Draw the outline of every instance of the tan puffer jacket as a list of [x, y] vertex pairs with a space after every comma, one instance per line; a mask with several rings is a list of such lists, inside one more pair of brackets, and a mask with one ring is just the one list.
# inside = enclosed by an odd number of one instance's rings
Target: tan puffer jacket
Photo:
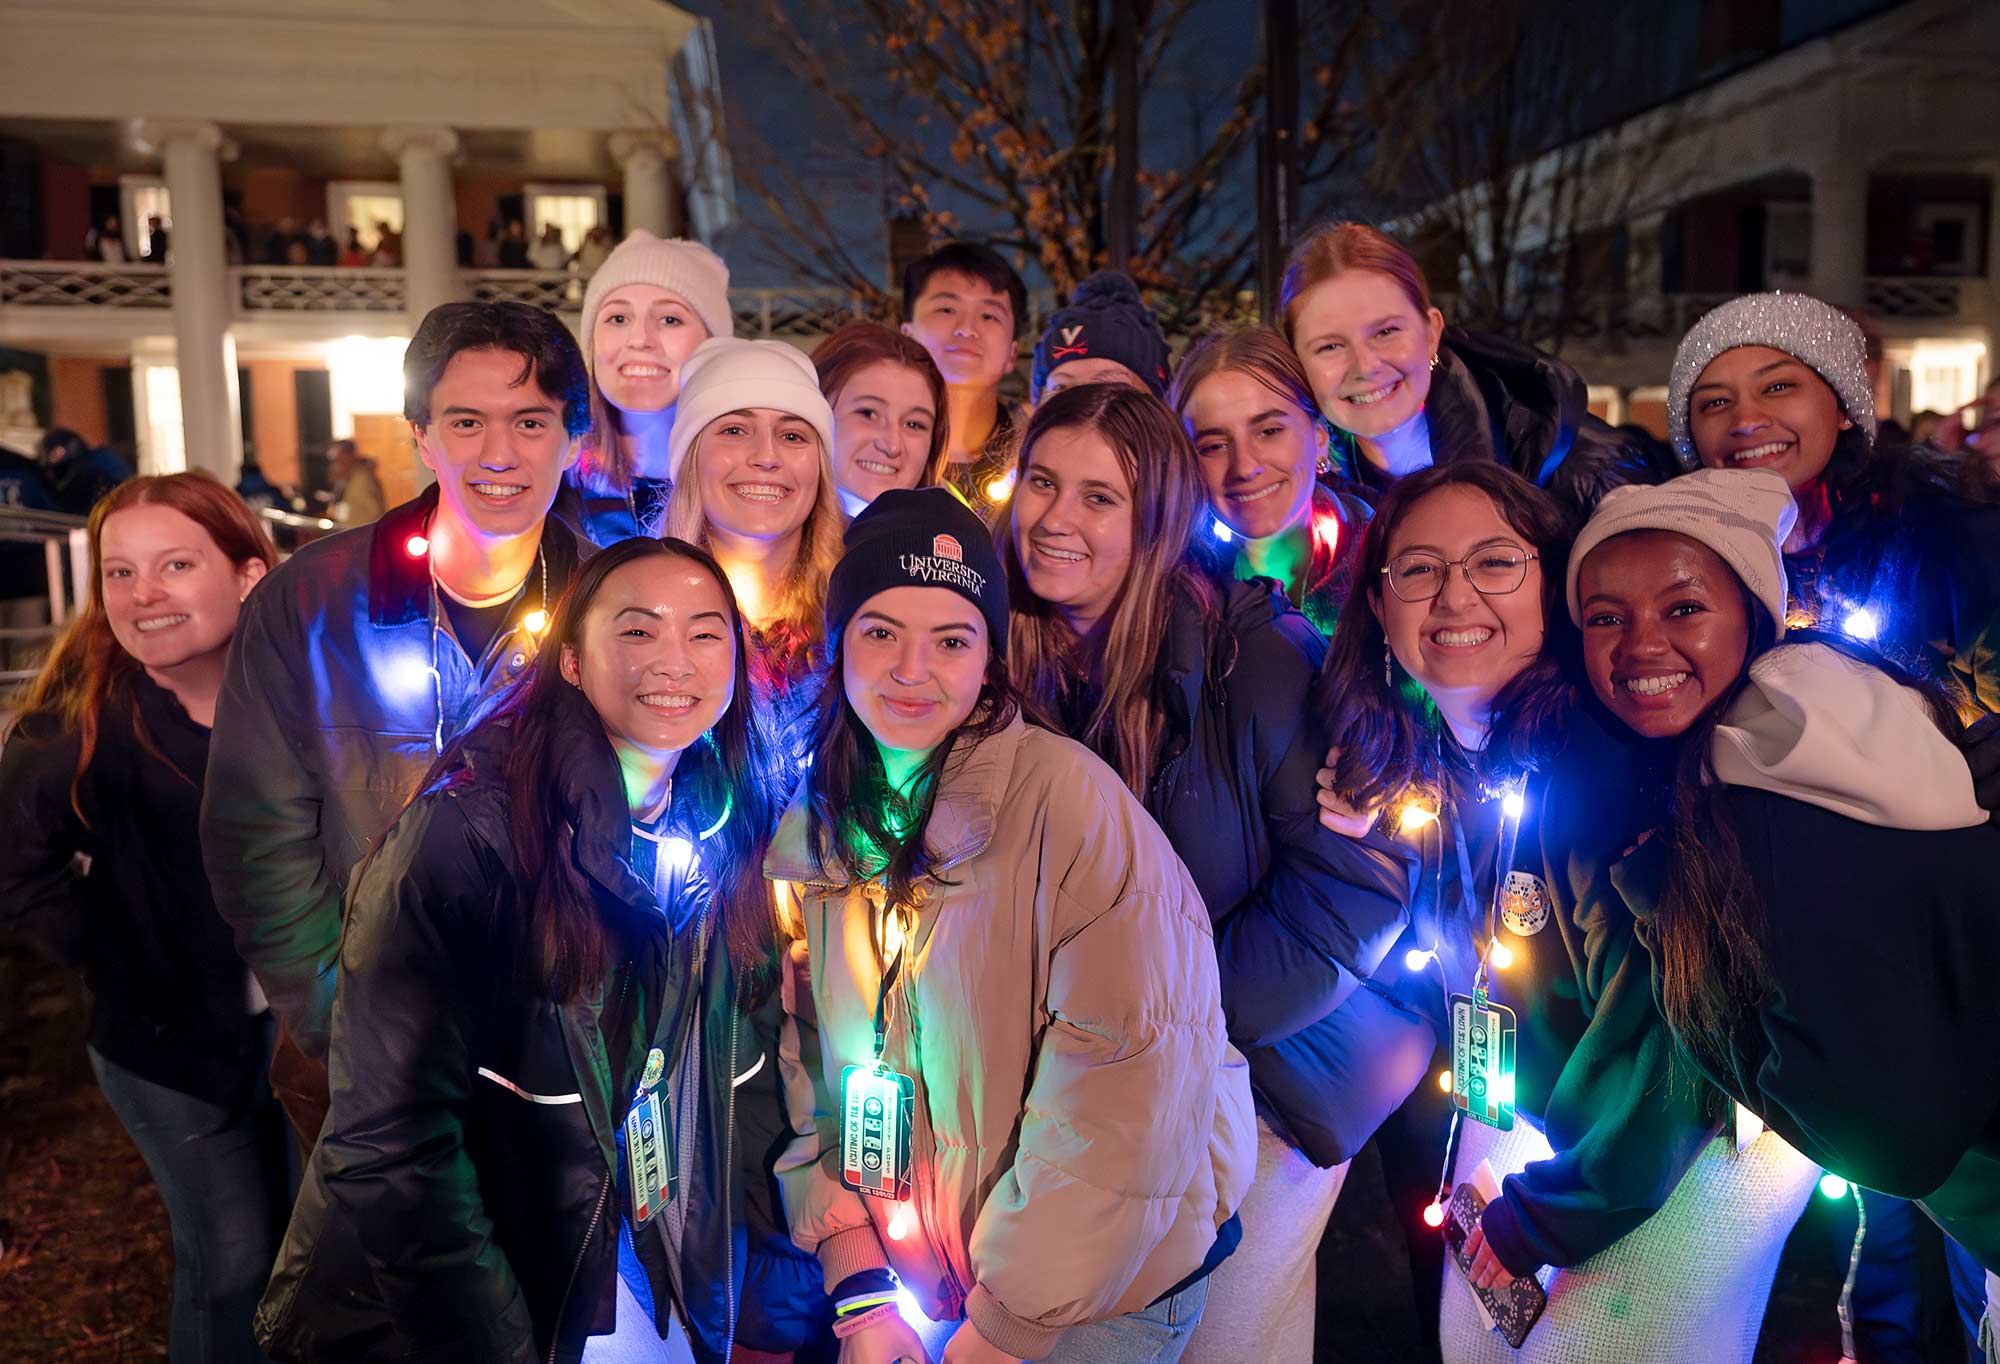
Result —
[[927, 833], [936, 875], [924, 882], [908, 955], [891, 996], [885, 1062], [915, 1080], [913, 1222], [899, 1239], [888, 1234], [897, 1205], [845, 1189], [839, 1178], [838, 1094], [843, 1067], [871, 1061], [874, 1006], [887, 964], [878, 948], [878, 902], [865, 886], [831, 881], [808, 852], [803, 804], [787, 812], [765, 869], [791, 886], [810, 955], [820, 1066], [785, 1057], [796, 1138], [778, 1166], [795, 1239], [820, 1258], [829, 1289], [860, 1269], [890, 1265], [934, 1320], [968, 1318], [994, 1347], [1027, 1359], [1048, 1354], [1064, 1328], [1141, 1310], [1198, 1269], [1250, 1186], [1256, 1135], [1245, 1063], [1226, 1040], [1209, 919], [1189, 877], [1155, 824], [1107, 766], [1077, 743], [1018, 721], [948, 763]]

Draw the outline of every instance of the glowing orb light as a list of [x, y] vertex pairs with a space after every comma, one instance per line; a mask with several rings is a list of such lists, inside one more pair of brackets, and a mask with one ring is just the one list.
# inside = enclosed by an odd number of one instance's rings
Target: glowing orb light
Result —
[[406, 541], [405, 546], [407, 553], [412, 557], [419, 558], [423, 557], [428, 553], [429, 541], [424, 535], [416, 534], [410, 536]]
[[1867, 641], [1876, 639], [1880, 630], [1880, 622], [1876, 613], [1868, 607], [1859, 607], [1848, 612], [1843, 621], [1842, 631], [1852, 638]]
[[531, 633], [539, 634], [547, 627], [549, 619], [548, 614], [545, 610], [538, 608], [529, 612], [524, 619], [524, 624]]
[[1444, 1209], [1440, 1203], [1434, 1200], [1424, 1210], [1422, 1216], [1426, 1225], [1433, 1228], [1438, 1228], [1443, 1225], [1445, 1218]]
[[1841, 1176], [1831, 1173], [1824, 1173], [1817, 1184], [1821, 1194], [1830, 1199], [1838, 1200], [1846, 1197], [1849, 1191], [1849, 1183]]
[[1415, 971], [1424, 969], [1436, 956], [1435, 951], [1419, 948], [1411, 948], [1405, 953], [1404, 962], [1406, 969]]
[[1447, 1069], [1440, 1072], [1437, 1077], [1438, 1086], [1442, 1092], [1451, 1093], [1453, 1086], [1453, 1074], [1451, 1070]]
[[1525, 799], [1523, 793], [1518, 790], [1508, 790], [1504, 796], [1502, 802], [1503, 812], [1507, 818], [1518, 819], [1523, 815], [1525, 807]]
[[1514, 955], [1508, 945], [1496, 941], [1492, 946], [1489, 956], [1490, 963], [1497, 969], [1505, 969], [1511, 966], [1514, 960]]
[[1233, 540], [1233, 535], [1225, 523], [1219, 518], [1213, 518], [1211, 528], [1214, 537], [1221, 543], [1228, 544]]
[[1437, 811], [1413, 801], [1404, 805], [1399, 815], [1399, 830], [1406, 834], [1412, 833], [1436, 821], [1438, 817]]

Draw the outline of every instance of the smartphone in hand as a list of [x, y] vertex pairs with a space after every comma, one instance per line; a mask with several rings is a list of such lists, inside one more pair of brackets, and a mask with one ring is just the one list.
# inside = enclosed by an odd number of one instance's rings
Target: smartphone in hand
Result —
[[1473, 1227], [1477, 1226], [1489, 1199], [1470, 1183], [1461, 1183], [1454, 1190], [1443, 1227], [1443, 1235], [1454, 1266], [1485, 1307], [1488, 1314], [1512, 1348], [1518, 1349], [1547, 1306], [1547, 1296], [1539, 1280], [1533, 1274], [1517, 1277], [1504, 1288], [1478, 1288], [1471, 1284], [1470, 1261], [1464, 1247]]

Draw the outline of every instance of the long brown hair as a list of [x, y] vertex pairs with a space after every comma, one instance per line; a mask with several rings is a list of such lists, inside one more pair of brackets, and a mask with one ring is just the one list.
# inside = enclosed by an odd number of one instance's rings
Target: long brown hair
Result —
[[1009, 668], [1029, 703], [1048, 715], [1060, 713], [1060, 698], [1080, 685], [1097, 694], [1090, 716], [1074, 737], [1100, 754], [1142, 801], [1148, 796], [1164, 725], [1164, 712], [1154, 692], [1158, 660], [1176, 605], [1189, 605], [1200, 614], [1211, 640], [1221, 627], [1219, 591], [1195, 548], [1196, 529], [1208, 516], [1208, 500], [1191, 443], [1177, 417], [1154, 396], [1117, 385], [1092, 384], [1062, 391], [1034, 410], [1016, 460], [1017, 487], [1025, 479], [1039, 441], [1054, 430], [1090, 430], [1112, 448], [1132, 490], [1132, 558], [1095, 657], [1088, 658], [1055, 607], [1032, 593], [1014, 544], [1014, 499], [995, 528], [995, 542], [1007, 577], [1011, 609]]
[[[1660, 966], [1661, 1010], [1679, 1040], [1695, 1058], [1713, 1063], [1726, 1060], [1735, 1022], [1765, 1001], [1774, 985], [1765, 948], [1769, 922], [1749, 876], [1727, 788], [1716, 781], [1712, 765], [1715, 731], [1750, 680], [1751, 665], [1778, 642], [1775, 624], [1739, 580], [1737, 584], [1754, 627], [1736, 679], [1674, 744], [1674, 782], [1669, 824], [1672, 858], [1652, 929]], [[1795, 629], [1785, 634], [1784, 643], [1820, 643], [1881, 671], [1918, 694], [1931, 720], [1947, 738], [1958, 741], [1962, 728], [1948, 692], [1932, 680], [1909, 673], [1884, 656], [1842, 635]]]
[[810, 356], [819, 375], [821, 391], [831, 405], [835, 405], [848, 382], [861, 370], [878, 363], [890, 363], [915, 372], [927, 384], [935, 416], [919, 487], [943, 486], [943, 472], [950, 456], [946, 383], [927, 349], [914, 339], [882, 324], [862, 321], [842, 326], [819, 344]]
[[[101, 716], [108, 705], [121, 706], [141, 744], [155, 757], [167, 762], [140, 723], [137, 690], [132, 686], [142, 667], [116, 640], [104, 604], [102, 580], [102, 538], [105, 522], [119, 511], [142, 505], [162, 505], [179, 512], [201, 526], [235, 570], [256, 559], [268, 569], [278, 564], [278, 553], [256, 514], [236, 493], [206, 473], [198, 471], [133, 478], [120, 484], [94, 504], [88, 522], [91, 573], [87, 603], [58, 639], [36, 677], [27, 685], [20, 703], [21, 717], [49, 717], [80, 740], [79, 762], [70, 790], [72, 809], [85, 819], [80, 802], [81, 784], [96, 752]], [[199, 785], [202, 773], [180, 773], [189, 783]]]
[[1352, 271], [1371, 271], [1387, 275], [1397, 283], [1421, 319], [1427, 317], [1433, 305], [1425, 273], [1412, 255], [1397, 241], [1374, 227], [1354, 221], [1339, 221], [1315, 227], [1296, 243], [1289, 256], [1280, 287], [1280, 317], [1282, 332], [1290, 339], [1301, 297], [1311, 288], [1338, 275]]
[[1540, 654], [1496, 696], [1488, 746], [1474, 764], [1487, 780], [1506, 780], [1537, 767], [1554, 749], [1578, 697], [1561, 664], [1561, 639], [1569, 621], [1562, 599], [1565, 555], [1572, 531], [1565, 513], [1551, 496], [1506, 467], [1484, 460], [1430, 466], [1396, 482], [1383, 494], [1362, 543], [1353, 583], [1315, 688], [1313, 709], [1325, 718], [1328, 742], [1339, 749], [1335, 791], [1357, 810], [1379, 806], [1411, 790], [1440, 798], [1445, 784], [1442, 750], [1457, 748], [1421, 685], [1395, 664], [1394, 681], [1386, 679], [1387, 637], [1376, 608], [1392, 539], [1407, 514], [1427, 496], [1447, 488], [1468, 487], [1485, 495], [1509, 526], [1541, 557], [1543, 614], [1548, 626]]
[[578, 1000], [602, 982], [609, 967], [613, 931], [599, 911], [595, 892], [574, 859], [574, 830], [558, 776], [566, 761], [557, 748], [563, 710], [578, 703], [581, 693], [562, 677], [559, 662], [564, 647], [581, 650], [584, 618], [606, 580], [621, 567], [644, 558], [682, 559], [712, 574], [727, 602], [735, 648], [734, 697], [707, 736], [683, 754], [674, 771], [672, 819], [691, 837], [702, 831], [701, 861], [712, 870], [714, 903], [731, 960], [750, 994], [769, 980], [774, 959], [775, 911], [761, 861], [778, 816], [765, 750], [753, 717], [745, 627], [727, 577], [710, 554], [682, 540], [633, 537], [598, 552], [579, 567], [554, 610], [534, 663], [489, 715], [446, 747], [423, 786], [464, 777], [466, 743], [488, 724], [510, 728], [505, 767], [512, 852], [526, 905], [527, 980], [560, 1004]]
[[[828, 450], [817, 434], [819, 475], [815, 499], [803, 526], [799, 551], [773, 602], [762, 604], [765, 623], [747, 622], [752, 645], [751, 670], [761, 695], [779, 694], [818, 669], [824, 653], [825, 590], [842, 551], [846, 517], [839, 501]], [[713, 543], [700, 489], [701, 438], [698, 432], [688, 449], [668, 500], [665, 516], [666, 533], [712, 553]]]

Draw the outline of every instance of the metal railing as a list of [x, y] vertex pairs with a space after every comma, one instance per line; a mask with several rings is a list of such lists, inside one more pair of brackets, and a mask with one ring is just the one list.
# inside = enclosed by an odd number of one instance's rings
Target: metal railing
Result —
[[87, 592], [90, 579], [89, 545], [85, 518], [0, 505], [0, 543], [39, 545], [44, 557], [49, 623], [29, 626], [0, 625], [0, 702], [19, 684], [32, 678], [39, 667], [40, 657], [75, 612]]

